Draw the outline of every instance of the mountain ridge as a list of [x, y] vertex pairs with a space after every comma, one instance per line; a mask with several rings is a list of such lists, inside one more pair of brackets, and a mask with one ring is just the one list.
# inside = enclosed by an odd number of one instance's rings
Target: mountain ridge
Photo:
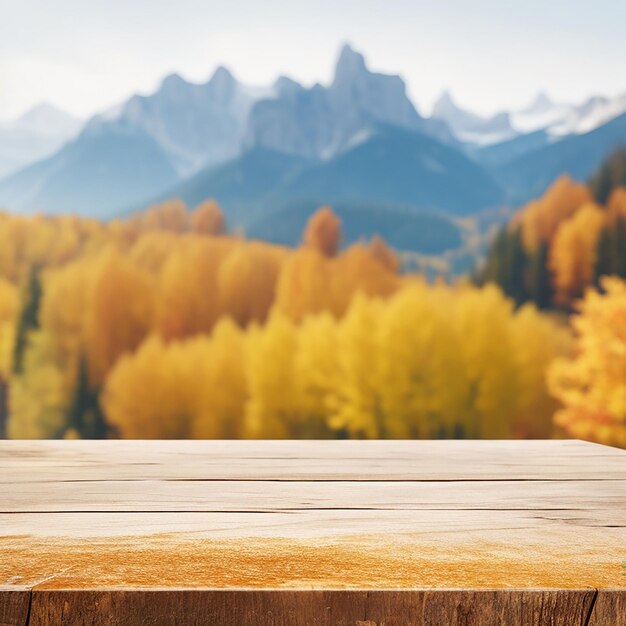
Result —
[[41, 103], [28, 110], [16, 119], [0, 122], [0, 177], [8, 176], [38, 160], [51, 156], [56, 151], [67, 141], [77, 135], [82, 124], [81, 120], [48, 103]]

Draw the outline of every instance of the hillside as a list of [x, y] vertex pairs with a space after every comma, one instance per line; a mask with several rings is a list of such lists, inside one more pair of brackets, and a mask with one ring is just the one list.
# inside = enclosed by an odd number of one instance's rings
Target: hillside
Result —
[[[216, 199], [224, 209], [230, 224], [234, 226], [245, 225], [259, 214], [266, 212], [267, 200], [270, 193], [284, 184], [289, 177], [312, 165], [313, 161], [263, 148], [254, 148], [240, 157], [220, 166], [205, 169], [169, 189], [165, 192], [140, 205], [136, 205], [133, 209], [140, 209], [149, 204], [154, 204], [170, 198], [179, 198], [192, 208], [208, 198]], [[126, 210], [123, 214], [130, 212]]]
[[179, 198], [192, 208], [207, 198], [214, 198], [223, 208], [232, 229], [242, 228], [252, 236], [283, 243], [296, 243], [308, 216], [319, 206], [330, 204], [340, 213], [345, 225], [347, 242], [378, 233], [399, 249], [431, 253], [437, 253], [459, 245], [460, 237], [457, 227], [446, 216], [466, 216], [481, 209], [498, 206], [504, 195], [483, 169], [459, 152], [423, 134], [378, 125], [357, 145], [329, 160], [317, 161], [257, 148], [222, 166], [207, 169], [176, 185], [152, 200], [151, 204], [170, 198]]
[[155, 192], [155, 184], [162, 189], [172, 185], [177, 179], [177, 175], [169, 160], [153, 139], [144, 133], [118, 124], [110, 123], [105, 130], [87, 128], [73, 141], [67, 144], [52, 157], [38, 162], [5, 179], [0, 182], [0, 205], [19, 212], [42, 211], [48, 213], [75, 212], [92, 216], [105, 215], [114, 207], [136, 202]]
[[369, 204], [398, 205], [421, 211], [438, 211], [460, 216], [496, 206], [503, 201], [502, 191], [485, 170], [458, 151], [420, 133], [379, 125], [363, 138], [362, 142], [332, 159], [305, 170], [290, 180], [271, 197], [273, 204], [279, 207], [295, 201], [306, 201], [322, 204], [342, 202], [365, 202]]
[[540, 149], [549, 144], [550, 138], [548, 134], [544, 129], [539, 130], [517, 136], [498, 143], [469, 148], [469, 154], [479, 163], [488, 168], [500, 167], [530, 152]]

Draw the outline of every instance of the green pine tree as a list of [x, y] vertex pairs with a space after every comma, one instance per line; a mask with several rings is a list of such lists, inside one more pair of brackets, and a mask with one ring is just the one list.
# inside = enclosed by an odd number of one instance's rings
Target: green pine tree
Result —
[[23, 303], [18, 322], [14, 350], [13, 369], [14, 373], [20, 375], [23, 371], [25, 354], [28, 343], [29, 334], [39, 327], [39, 311], [42, 294], [42, 288], [40, 274], [40, 270], [34, 266], [30, 272]]
[[614, 273], [614, 256], [613, 252], [614, 242], [614, 234], [609, 227], [604, 227], [600, 234], [596, 250], [596, 261], [594, 271], [595, 284], [599, 285], [601, 277]]
[[547, 242], [540, 242], [538, 248], [531, 256], [528, 271], [528, 289], [529, 297], [540, 309], [546, 309], [552, 307], [554, 295], [551, 276], [548, 264], [549, 250]]
[[81, 357], [79, 364], [72, 400], [68, 410], [68, 427], [75, 430], [83, 439], [102, 439], [106, 437], [108, 431], [105, 419], [99, 403], [99, 395], [98, 390], [93, 388], [89, 381], [88, 368], [85, 358]]
[[611, 154], [601, 165], [589, 181], [589, 185], [594, 196], [600, 204], [606, 204], [613, 189], [619, 186], [626, 186], [626, 148], [620, 148]]
[[612, 263], [612, 272], [617, 275], [623, 278], [626, 278], [626, 219], [620, 217], [614, 225], [611, 251]]
[[474, 280], [477, 284], [484, 284], [488, 282], [494, 282], [499, 285], [506, 294], [512, 298], [519, 305], [528, 299], [525, 276], [527, 268], [528, 258], [522, 242], [521, 231], [517, 229], [513, 231], [503, 228], [496, 235], [489, 250], [487, 258], [482, 270], [476, 273]]
[[526, 277], [528, 260], [522, 239], [521, 231], [519, 228], [509, 234], [506, 264], [508, 274], [506, 279], [507, 285], [505, 289], [506, 293], [513, 298], [518, 306], [528, 300], [528, 293], [526, 283]]

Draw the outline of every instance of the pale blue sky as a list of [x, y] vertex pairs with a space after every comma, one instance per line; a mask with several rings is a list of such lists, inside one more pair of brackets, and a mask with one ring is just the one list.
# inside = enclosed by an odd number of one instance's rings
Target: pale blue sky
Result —
[[622, 0], [523, 0], [445, 0], [437, 1], [381, 0], [227, 0], [0, 0], [0, 119], [12, 117], [40, 101], [48, 101], [84, 117], [122, 100], [133, 92], [151, 92], [165, 74], [176, 71], [192, 81], [205, 80], [219, 63], [228, 66], [239, 79], [252, 84], [266, 84], [282, 73], [308, 84], [328, 81], [339, 46], [346, 40], [365, 54], [371, 69], [402, 74], [419, 111], [426, 114], [443, 88], [449, 88], [461, 104], [485, 112], [524, 105], [541, 89], [557, 99], [577, 101], [596, 93], [611, 95], [626, 91], [626, 2]]

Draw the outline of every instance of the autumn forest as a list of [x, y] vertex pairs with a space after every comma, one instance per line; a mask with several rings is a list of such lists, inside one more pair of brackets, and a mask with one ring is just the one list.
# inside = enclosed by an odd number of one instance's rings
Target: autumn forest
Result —
[[433, 280], [404, 269], [401, 256], [378, 237], [342, 247], [342, 222], [328, 206], [311, 216], [298, 247], [282, 247], [229, 232], [221, 208], [210, 199], [191, 211], [181, 201], [168, 201], [126, 218], [105, 222], [83, 217], [0, 215], [0, 430], [10, 438], [540, 438], [570, 436], [626, 446], [626, 293], [625, 272], [626, 188], [604, 182], [604, 191], [563, 178], [516, 214], [494, 238], [486, 261], [469, 277], [442, 276]]

